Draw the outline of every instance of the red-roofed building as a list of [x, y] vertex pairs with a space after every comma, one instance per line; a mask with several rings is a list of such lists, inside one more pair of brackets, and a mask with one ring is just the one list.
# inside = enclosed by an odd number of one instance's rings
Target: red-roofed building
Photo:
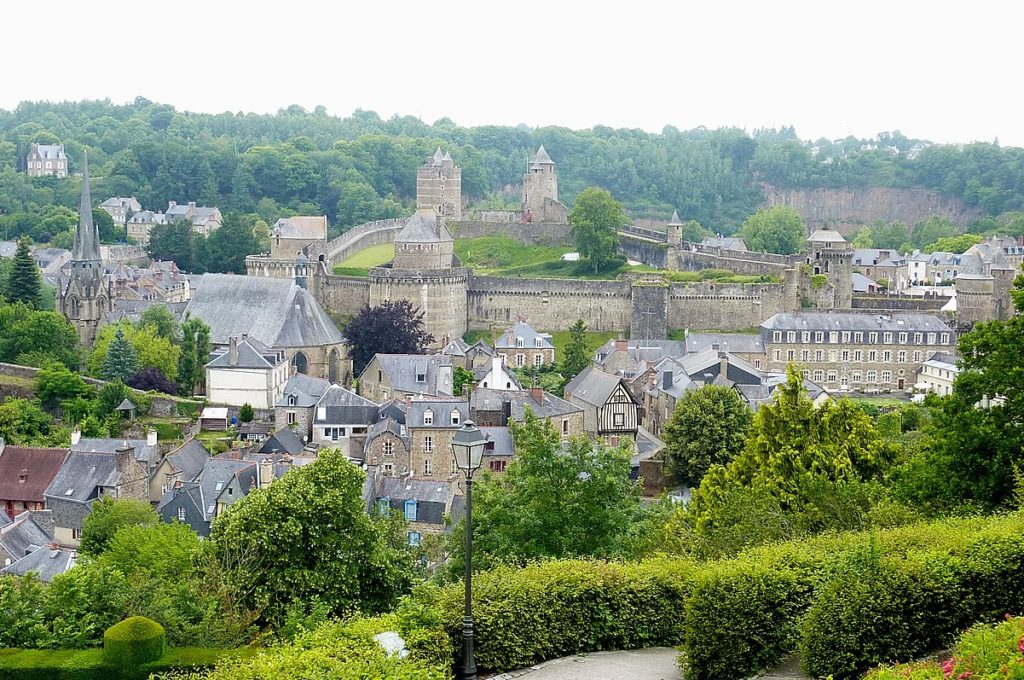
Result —
[[45, 508], [44, 493], [59, 471], [68, 453], [68, 449], [30, 448], [7, 446], [0, 438], [0, 510], [12, 518], [25, 510], [41, 510]]

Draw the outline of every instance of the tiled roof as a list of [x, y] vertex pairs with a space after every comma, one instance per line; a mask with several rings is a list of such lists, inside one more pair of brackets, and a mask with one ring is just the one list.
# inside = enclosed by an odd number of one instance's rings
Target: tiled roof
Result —
[[[308, 408], [314, 406], [319, 399], [331, 384], [329, 380], [314, 377], [299, 373], [294, 373], [286, 382], [282, 396], [275, 405], [281, 407], [291, 406]], [[294, 397], [294, 403], [289, 403], [289, 397]]]
[[[376, 354], [375, 359], [395, 390], [412, 394], [443, 395], [452, 395], [452, 364], [450, 356], [437, 355], [394, 354]], [[362, 373], [372, 369], [373, 361]], [[423, 381], [416, 380], [419, 375], [425, 376]], [[440, 370], [445, 366], [449, 370]]]
[[43, 502], [43, 494], [58, 474], [68, 453], [68, 449], [27, 448], [0, 445], [0, 501], [34, 501]]
[[211, 458], [210, 454], [198, 439], [193, 438], [172, 452], [168, 454], [166, 458], [175, 471], [180, 471], [182, 480], [191, 482], [200, 474], [207, 461]]
[[[320, 424], [373, 424], [377, 418], [378, 408], [377, 404], [339, 385], [331, 385], [324, 393], [316, 404], [316, 410], [314, 416], [314, 422]], [[321, 409], [325, 409], [323, 418], [321, 418]]]
[[304, 444], [296, 433], [289, 428], [285, 427], [277, 431], [264, 441], [259, 451], [262, 453], [285, 452], [295, 456], [304, 449]]
[[820, 330], [824, 331], [837, 330], [875, 331], [923, 331], [950, 332], [950, 327], [936, 316], [925, 314], [871, 314], [816, 312], [782, 313], [774, 315], [761, 324], [761, 328], [771, 330]]
[[30, 572], [36, 572], [42, 582], [49, 583], [56, 576], [64, 573], [75, 565], [77, 558], [77, 552], [69, 549], [42, 546], [37, 549], [27, 556], [0, 570], [0, 574], [17, 575], [24, 575]]

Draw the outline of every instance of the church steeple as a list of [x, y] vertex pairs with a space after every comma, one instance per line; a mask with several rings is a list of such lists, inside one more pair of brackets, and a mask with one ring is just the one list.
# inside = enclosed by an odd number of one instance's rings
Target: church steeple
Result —
[[72, 259], [76, 261], [101, 261], [98, 230], [93, 221], [89, 181], [87, 152], [83, 152], [82, 187], [80, 206], [80, 220], [77, 226]]

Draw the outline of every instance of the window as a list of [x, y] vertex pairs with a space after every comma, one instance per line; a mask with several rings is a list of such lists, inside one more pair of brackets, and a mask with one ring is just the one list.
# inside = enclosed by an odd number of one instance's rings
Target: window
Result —
[[878, 332], [869, 332], [868, 337], [868, 344], [877, 344], [878, 340]]
[[419, 547], [421, 540], [421, 533], [414, 531], [409, 531], [407, 535], [408, 540], [408, 544], [413, 547]]
[[831, 331], [829, 334], [829, 343], [834, 344], [838, 343], [839, 339], [839, 333], [836, 331]]
[[811, 376], [811, 371], [808, 369], [803, 369], [802, 374], [803, 378], [809, 380]]
[[916, 363], [920, 363], [922, 360], [922, 352], [920, 351], [914, 351], [913, 354], [913, 362]]
[[923, 337], [923, 333], [919, 332], [915, 332], [913, 338], [914, 345], [915, 344], [921, 344]]
[[287, 424], [292, 424], [296, 423], [296, 413], [293, 411], [288, 411], [287, 414]]
[[842, 350], [841, 355], [841, 360], [844, 362], [848, 362], [850, 358], [850, 351], [848, 350]]
[[829, 361], [833, 363], [837, 361], [837, 351], [835, 350], [830, 350], [829, 353]]
[[569, 419], [563, 419], [561, 425], [561, 431], [563, 435], [569, 435]]
[[787, 334], [787, 342], [790, 343], [795, 343], [796, 341], [796, 332], [794, 331], [788, 331]]
[[907, 351], [902, 350], [897, 352], [897, 361], [903, 363], [907, 361]]
[[832, 383], [836, 382], [837, 378], [837, 372], [833, 370], [829, 370], [826, 378], [827, 382]]
[[507, 465], [507, 461], [503, 459], [498, 460], [492, 460], [488, 462], [489, 468], [492, 472], [504, 472]]
[[430, 454], [433, 450], [433, 443], [432, 436], [424, 436], [424, 451]]
[[405, 501], [404, 506], [404, 516], [407, 521], [416, 521], [417, 517], [417, 503], [415, 499], [410, 499]]
[[384, 442], [382, 446], [383, 455], [388, 456], [394, 456], [394, 443], [390, 440]]
[[332, 428], [324, 428], [324, 437], [325, 439], [329, 438], [332, 441], [338, 441], [339, 437], [345, 437], [345, 428], [340, 428], [334, 427]]
[[426, 409], [423, 414], [423, 421], [424, 425], [429, 425], [433, 424], [433, 413], [431, 409]]
[[774, 359], [775, 361], [779, 361], [781, 357], [781, 354], [780, 350], [774, 350]]
[[842, 332], [841, 337], [841, 341], [845, 344], [849, 343], [851, 338], [851, 333], [847, 331], [846, 332]]
[[820, 362], [824, 360], [824, 351], [822, 350], [815, 350], [815, 360], [816, 362]]
[[867, 382], [872, 383], [877, 382], [877, 371], [871, 370], [866, 372], [866, 378]]
[[72, 528], [72, 539], [75, 540], [80, 540], [81, 536], [81, 530], [76, 528]]
[[809, 361], [810, 357], [810, 350], [801, 350], [801, 361], [805, 362]]
[[892, 359], [892, 352], [889, 350], [883, 351], [881, 359], [885, 362], [890, 362]]
[[773, 342], [781, 342], [782, 340], [782, 332], [780, 331], [774, 331], [773, 334]]
[[876, 362], [877, 360], [877, 351], [873, 350], [872, 350], [868, 352], [868, 361], [871, 362]]
[[625, 413], [613, 413], [613, 425], [617, 427], [623, 427], [625, 423]]
[[533, 359], [534, 367], [540, 367], [543, 362], [543, 355], [540, 353], [535, 353]]
[[904, 332], [902, 332], [898, 334], [898, 342], [901, 344], [906, 344], [908, 341], [908, 333]]
[[427, 458], [424, 462], [424, 475], [428, 476], [432, 476], [432, 461]]
[[824, 377], [824, 373], [821, 369], [813, 370], [813, 378], [814, 382], [818, 383], [822, 382]]
[[862, 350], [858, 350], [854, 351], [854, 361], [857, 362], [861, 362], [863, 359], [863, 354]]
[[536, 337], [538, 338], [535, 338], [535, 347], [537, 348], [541, 348], [542, 346], [542, 340], [540, 337]]
[[461, 421], [461, 412], [457, 409], [453, 409], [450, 416], [452, 426], [453, 425], [459, 425]]
[[755, 358], [754, 363], [755, 368], [760, 369], [761, 367], [761, 361], [760, 359], [756, 359]]
[[890, 383], [892, 380], [892, 375], [891, 371], [881, 371], [881, 381], [884, 383]]
[[525, 364], [525, 355], [520, 353], [516, 355], [516, 367], [523, 367]]
[[949, 344], [950, 336], [948, 333], [943, 333], [941, 334], [941, 338], [940, 340], [941, 344]]
[[927, 333], [927, 344], [932, 345], [934, 345], [936, 341], [936, 333]]
[[426, 373], [425, 369], [417, 369], [416, 378], [417, 383], [426, 383]]
[[852, 335], [854, 336], [854, 341], [855, 343], [859, 343], [863, 342], [863, 333], [861, 332], [856, 332]]
[[862, 373], [859, 371], [854, 371], [852, 374], [852, 381], [855, 383], [860, 383], [862, 379]]
[[893, 334], [890, 332], [884, 332], [883, 335], [883, 343], [886, 344], [891, 344], [893, 339]]
[[378, 510], [380, 513], [385, 515], [389, 513], [390, 507], [390, 501], [387, 497], [378, 499], [377, 504]]
[[293, 406], [295, 405], [297, 400], [295, 395], [289, 395], [288, 398], [288, 404], [289, 406]]
[[810, 332], [808, 331], [803, 331], [801, 334], [801, 341], [804, 343], [809, 343], [810, 341]]
[[824, 333], [821, 331], [816, 331], [815, 334], [815, 341], [816, 343], [820, 343], [824, 342]]
[[787, 350], [787, 361], [788, 361], [792, 362], [795, 358], [795, 350], [789, 349], [791, 350]]
[[186, 509], [183, 507], [178, 507], [177, 512], [177, 520], [184, 522], [186, 518]]
[[393, 463], [384, 463], [383, 467], [385, 476], [393, 476]]

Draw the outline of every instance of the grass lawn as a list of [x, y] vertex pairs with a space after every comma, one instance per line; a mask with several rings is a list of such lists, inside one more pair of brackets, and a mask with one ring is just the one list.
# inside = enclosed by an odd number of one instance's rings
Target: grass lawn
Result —
[[369, 268], [384, 264], [393, 260], [395, 248], [394, 243], [386, 243], [368, 247], [348, 258], [334, 267], [334, 273], [339, 275], [358, 276], [367, 276]]
[[882, 408], [904, 405], [910, 403], [909, 398], [901, 398], [894, 396], [885, 396], [875, 395], [869, 396], [859, 393], [844, 393], [838, 392], [833, 395], [840, 397], [844, 396], [860, 404]]
[[[596, 350], [610, 339], [617, 337], [618, 333], [613, 331], [588, 331], [586, 335], [588, 356], [592, 356]], [[489, 345], [493, 346], [494, 342], [503, 331], [497, 328], [493, 334], [486, 330], [470, 330], [462, 337], [467, 343], [472, 344], [482, 339]], [[564, 357], [565, 351], [570, 339], [570, 331], [556, 331], [552, 333], [552, 342], [555, 346], [555, 356], [557, 361], [561, 361]], [[541, 332], [548, 332], [541, 329], [537, 329]]]
[[546, 264], [575, 264], [561, 262], [560, 256], [568, 252], [572, 252], [573, 248], [536, 245], [525, 245], [505, 236], [489, 236], [470, 239], [456, 240], [455, 245], [455, 252], [464, 265], [473, 269], [480, 274], [496, 274], [501, 275], [511, 270], [535, 267]]

